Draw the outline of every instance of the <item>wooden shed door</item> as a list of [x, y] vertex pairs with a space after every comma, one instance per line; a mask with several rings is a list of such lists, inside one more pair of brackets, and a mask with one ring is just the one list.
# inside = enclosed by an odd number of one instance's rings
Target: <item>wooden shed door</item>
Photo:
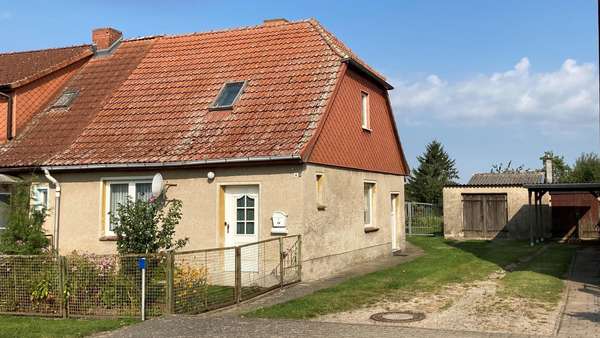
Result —
[[507, 198], [506, 194], [463, 194], [463, 224], [465, 237], [478, 238], [492, 238], [497, 237], [506, 231], [505, 227], [507, 223]]

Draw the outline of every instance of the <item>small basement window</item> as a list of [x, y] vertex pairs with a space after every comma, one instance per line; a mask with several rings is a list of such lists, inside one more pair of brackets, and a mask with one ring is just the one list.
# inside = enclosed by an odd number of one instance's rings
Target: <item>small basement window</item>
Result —
[[218, 94], [216, 99], [211, 106], [212, 109], [227, 109], [232, 107], [237, 100], [241, 94], [245, 85], [245, 81], [240, 81], [238, 82], [229, 82], [225, 84]]
[[76, 97], [77, 97], [78, 93], [77, 91], [76, 91], [71, 90], [63, 92], [63, 93], [55, 102], [52, 106], [52, 108], [65, 108], [71, 105], [71, 104]]

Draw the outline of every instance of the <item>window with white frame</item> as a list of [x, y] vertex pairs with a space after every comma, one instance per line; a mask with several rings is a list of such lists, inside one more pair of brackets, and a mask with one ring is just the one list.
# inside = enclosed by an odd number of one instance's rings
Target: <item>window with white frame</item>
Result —
[[33, 207], [37, 210], [41, 211], [42, 210], [47, 210], [49, 206], [49, 190], [48, 186], [40, 185], [33, 185], [32, 187]]
[[361, 115], [362, 127], [363, 129], [370, 130], [371, 126], [370, 123], [370, 109], [369, 98], [369, 94], [365, 92], [361, 92]]
[[0, 192], [0, 231], [6, 228], [6, 227], [8, 220], [8, 216], [10, 209], [10, 204], [11, 194], [7, 192]]
[[105, 209], [105, 217], [106, 233], [110, 235], [114, 234], [113, 230], [117, 224], [111, 221], [111, 215], [117, 215], [119, 205], [126, 204], [128, 200], [134, 201], [139, 200], [149, 200], [152, 195], [152, 185], [151, 180], [139, 179], [141, 180], [124, 180], [106, 181], [105, 184], [106, 194]]
[[375, 183], [371, 182], [364, 182], [364, 223], [365, 227], [373, 226], [374, 222], [374, 209], [375, 187]]

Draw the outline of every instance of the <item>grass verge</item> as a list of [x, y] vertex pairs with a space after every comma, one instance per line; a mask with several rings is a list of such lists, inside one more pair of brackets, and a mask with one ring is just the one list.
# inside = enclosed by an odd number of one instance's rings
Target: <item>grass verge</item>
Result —
[[138, 322], [134, 319], [114, 319], [90, 320], [68, 319], [54, 319], [34, 317], [6, 316], [0, 316], [0, 338], [25, 337], [35, 338], [76, 337], [83, 337], [97, 332], [113, 330], [123, 326]]
[[261, 308], [244, 315], [251, 317], [303, 319], [331, 313], [347, 311], [377, 302], [383, 298], [391, 298], [407, 292], [435, 291], [450, 283], [463, 283], [482, 279], [499, 268], [515, 261], [520, 257], [528, 255], [539, 248], [531, 248], [526, 242], [510, 241], [489, 242], [483, 241], [472, 241], [460, 242], [446, 241], [441, 238], [423, 237], [411, 237], [409, 241], [423, 249], [426, 253], [412, 261], [366, 275], [349, 279], [333, 287], [321, 290], [307, 296], [265, 308]]
[[498, 295], [502, 297], [515, 297], [524, 298], [529, 300], [553, 304], [558, 303], [565, 285], [561, 279], [566, 273], [569, 268], [572, 257], [576, 251], [576, 247], [567, 245], [550, 244], [544, 252], [522, 266], [517, 270], [507, 274], [500, 282], [500, 287]]

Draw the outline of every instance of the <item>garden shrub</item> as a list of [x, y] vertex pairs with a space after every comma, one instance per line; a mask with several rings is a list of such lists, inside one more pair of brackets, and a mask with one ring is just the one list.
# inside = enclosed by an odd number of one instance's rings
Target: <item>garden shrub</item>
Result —
[[140, 254], [157, 253], [164, 250], [173, 250], [181, 248], [187, 244], [188, 238], [176, 240], [174, 238], [176, 226], [182, 218], [182, 201], [175, 199], [171, 200], [167, 200], [164, 194], [158, 198], [147, 200], [139, 199], [135, 201], [129, 200], [124, 204], [120, 204], [117, 208], [116, 214], [110, 214], [112, 224], [119, 224], [113, 229], [117, 237], [117, 249], [120, 254]]

